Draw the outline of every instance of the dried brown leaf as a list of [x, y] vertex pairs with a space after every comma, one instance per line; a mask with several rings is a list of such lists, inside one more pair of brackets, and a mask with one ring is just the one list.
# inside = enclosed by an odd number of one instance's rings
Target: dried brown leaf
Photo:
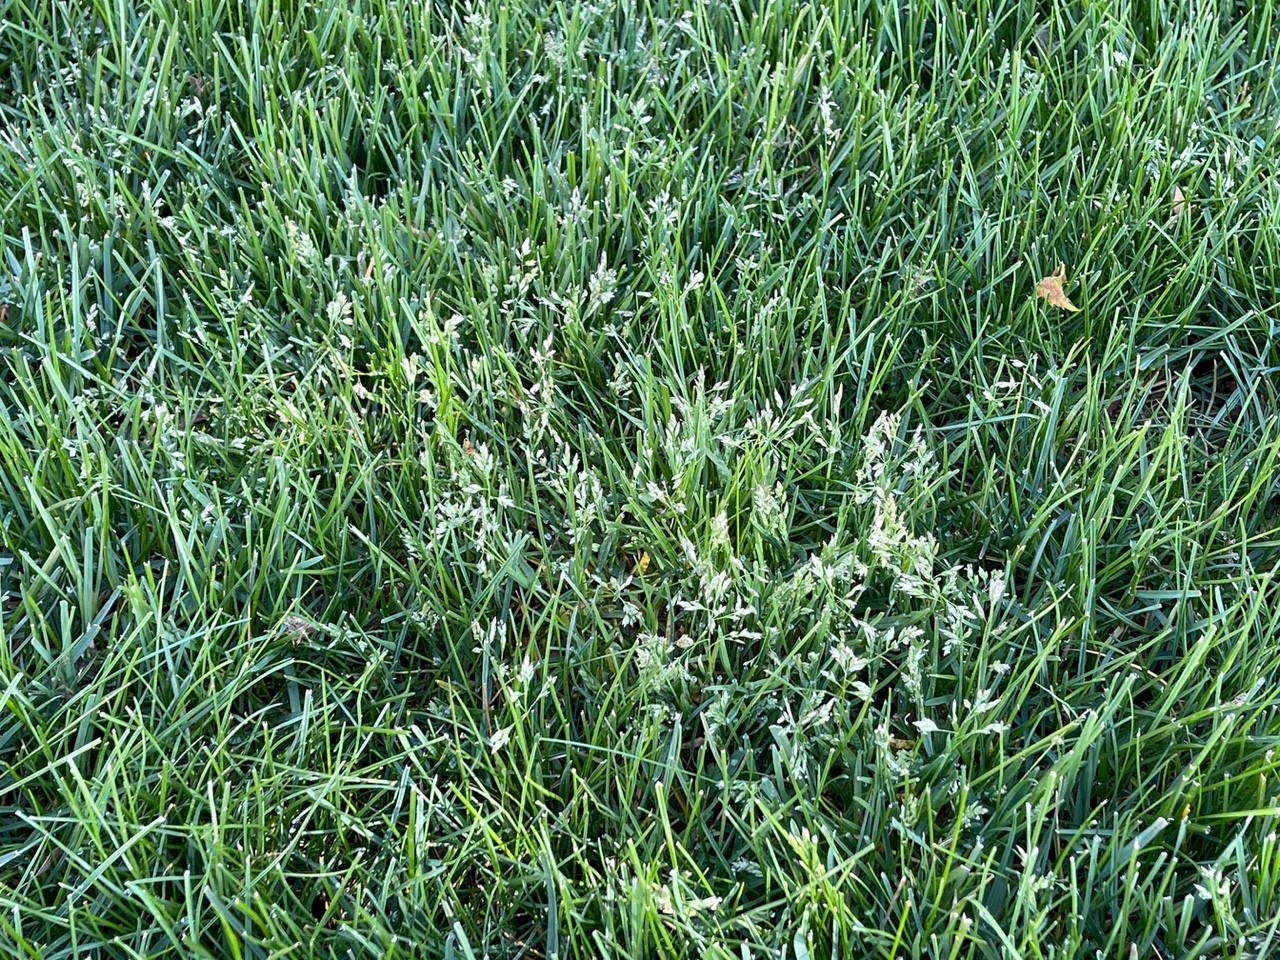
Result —
[[1074, 305], [1064, 292], [1063, 287], [1065, 280], [1065, 266], [1060, 263], [1054, 273], [1040, 280], [1035, 291], [1037, 297], [1045, 300], [1052, 306], [1071, 312], [1078, 312], [1079, 308]]

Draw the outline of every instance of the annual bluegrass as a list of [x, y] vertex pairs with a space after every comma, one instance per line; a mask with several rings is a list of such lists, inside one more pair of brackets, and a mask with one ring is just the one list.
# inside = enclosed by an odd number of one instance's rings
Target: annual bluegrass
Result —
[[895, 0], [550, 3], [539, 0], [0, 0], [0, 957], [71, 957], [1258, 958], [1280, 954], [1280, 71], [1280, 9], [1258, 2]]

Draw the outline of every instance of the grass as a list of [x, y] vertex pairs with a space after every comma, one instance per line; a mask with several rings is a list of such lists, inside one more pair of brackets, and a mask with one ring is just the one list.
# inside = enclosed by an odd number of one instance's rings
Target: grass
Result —
[[[1280, 954], [1280, 346], [1279, 8], [1252, 3], [740, 0], [730, 3], [353, 0], [0, 0], [0, 917], [0, 957], [746, 957], [1257, 958]], [[1075, 314], [1033, 296], [1061, 262]]]

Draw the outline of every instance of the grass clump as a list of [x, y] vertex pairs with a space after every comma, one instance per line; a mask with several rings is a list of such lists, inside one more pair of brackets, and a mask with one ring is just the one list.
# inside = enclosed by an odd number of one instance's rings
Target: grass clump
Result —
[[8, 957], [1264, 957], [1280, 951], [1280, 496], [1276, 313], [1280, 281], [1280, 96], [1273, 3], [773, 2], [721, 4], [296, 0], [0, 0], [0, 955]]

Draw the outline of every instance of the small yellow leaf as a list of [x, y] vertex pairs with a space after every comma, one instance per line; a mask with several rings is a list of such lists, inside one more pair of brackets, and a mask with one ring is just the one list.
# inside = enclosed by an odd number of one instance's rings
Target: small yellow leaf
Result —
[[1185, 821], [1191, 816], [1192, 809], [1190, 804], [1186, 804], [1183, 810], [1181, 819]]
[[894, 736], [889, 736], [889, 745], [896, 750], [908, 750], [914, 748], [915, 744], [914, 741]]
[[641, 576], [645, 575], [651, 564], [651, 558], [647, 552], [642, 552], [636, 562], [634, 570], [635, 574]]
[[1063, 290], [1063, 286], [1065, 279], [1065, 268], [1064, 264], [1059, 264], [1053, 274], [1042, 279], [1038, 284], [1035, 292], [1037, 297], [1045, 300], [1052, 306], [1071, 312], [1078, 312], [1079, 308], [1075, 306], [1065, 294]]

